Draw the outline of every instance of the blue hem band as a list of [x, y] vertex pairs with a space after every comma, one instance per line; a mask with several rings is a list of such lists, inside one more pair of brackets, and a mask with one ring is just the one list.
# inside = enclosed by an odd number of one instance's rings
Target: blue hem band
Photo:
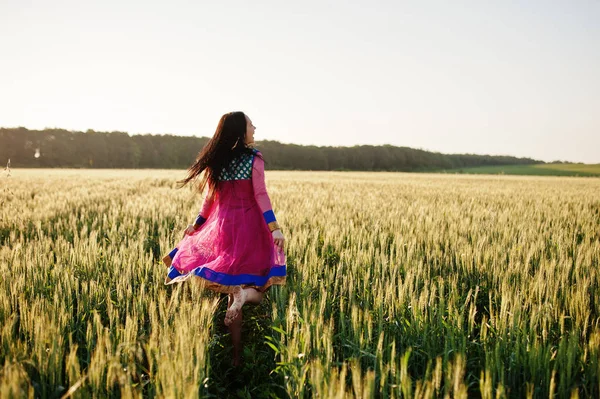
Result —
[[281, 277], [286, 276], [286, 266], [281, 266], [273, 267], [267, 276], [260, 276], [248, 274], [232, 275], [224, 273], [219, 273], [206, 268], [197, 269], [194, 273], [195, 275], [206, 279], [217, 284], [230, 286], [246, 284], [261, 286], [267, 283], [268, 280], [273, 277]]
[[178, 251], [178, 248], [174, 248], [168, 255], [171, 259], [173, 259], [175, 255]]
[[170, 266], [168, 270], [167, 276], [171, 279], [181, 276], [181, 275], [177, 269], [175, 267], [171, 266]]
[[[271, 277], [282, 277], [286, 276], [286, 265], [281, 266], [276, 266], [271, 269], [269, 274], [265, 276], [261, 276], [248, 274], [232, 275], [229, 274], [216, 272], [206, 267], [200, 267], [192, 271], [194, 275], [205, 279], [214, 283], [227, 286], [244, 285], [249, 285], [262, 286], [266, 284]], [[172, 279], [183, 275], [175, 267], [171, 266], [168, 272], [168, 277]]]

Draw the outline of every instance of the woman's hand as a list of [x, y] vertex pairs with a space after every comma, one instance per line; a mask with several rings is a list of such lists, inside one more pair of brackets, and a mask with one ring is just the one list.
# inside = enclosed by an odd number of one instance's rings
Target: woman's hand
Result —
[[189, 224], [186, 228], [184, 232], [184, 238], [185, 236], [186, 235], [192, 235], [196, 230], [195, 226], [191, 224]]
[[272, 232], [272, 233], [274, 244], [281, 250], [279, 251], [283, 251], [285, 240], [285, 238], [280, 229], [277, 229]]

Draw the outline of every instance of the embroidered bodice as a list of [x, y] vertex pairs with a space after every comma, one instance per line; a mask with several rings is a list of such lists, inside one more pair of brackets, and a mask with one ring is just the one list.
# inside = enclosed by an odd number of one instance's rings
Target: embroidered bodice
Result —
[[219, 176], [219, 181], [245, 180], [251, 179], [252, 173], [252, 168], [253, 160], [257, 151], [258, 150], [253, 150], [253, 154], [248, 154], [244, 153], [239, 158], [233, 159], [227, 167], [222, 170]]

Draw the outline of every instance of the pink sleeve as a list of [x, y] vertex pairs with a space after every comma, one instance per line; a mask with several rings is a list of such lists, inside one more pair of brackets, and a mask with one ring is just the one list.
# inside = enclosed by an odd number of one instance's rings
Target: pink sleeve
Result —
[[254, 157], [252, 169], [252, 182], [255, 198], [258, 205], [267, 224], [276, 221], [272, 208], [271, 202], [266, 189], [264, 169], [264, 160], [257, 153]]
[[206, 196], [204, 200], [201, 209], [199, 213], [199, 215], [207, 219], [209, 215], [211, 210], [214, 203], [214, 196]]
[[197, 226], [201, 226], [206, 220], [210, 214], [212, 208], [214, 203], [214, 195], [212, 196], [208, 196], [208, 193], [204, 200], [200, 211], [194, 223]]

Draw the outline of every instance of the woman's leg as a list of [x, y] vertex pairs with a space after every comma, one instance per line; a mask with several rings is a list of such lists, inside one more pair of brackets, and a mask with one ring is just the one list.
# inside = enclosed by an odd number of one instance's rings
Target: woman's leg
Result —
[[240, 286], [235, 286], [233, 293], [230, 294], [230, 301], [232, 297], [233, 298], [228, 308], [225, 319], [225, 325], [229, 326], [237, 316], [245, 303], [259, 304], [262, 301], [264, 294], [253, 288], [243, 288]]
[[[232, 340], [233, 350], [233, 366], [236, 367], [241, 364], [241, 358], [242, 346], [241, 341], [242, 319], [242, 310], [243, 304], [247, 303], [258, 304], [262, 301], [264, 294], [253, 288], [248, 288], [242, 289], [241, 288], [228, 296], [228, 308], [225, 320], [225, 323], [229, 328]], [[234, 311], [233, 307], [235, 308], [239, 306], [239, 309]], [[234, 307], [234, 302], [236, 306]]]
[[244, 288], [245, 293], [246, 303], [259, 304], [261, 303], [264, 296], [264, 293], [261, 292], [253, 288]]
[[[241, 341], [242, 319], [242, 313], [241, 308], [236, 317], [232, 321], [229, 325], [229, 328], [232, 340], [233, 348], [233, 366], [236, 367], [241, 364], [241, 354], [242, 348]], [[228, 301], [228, 311], [234, 301], [233, 295], [230, 294]]]

